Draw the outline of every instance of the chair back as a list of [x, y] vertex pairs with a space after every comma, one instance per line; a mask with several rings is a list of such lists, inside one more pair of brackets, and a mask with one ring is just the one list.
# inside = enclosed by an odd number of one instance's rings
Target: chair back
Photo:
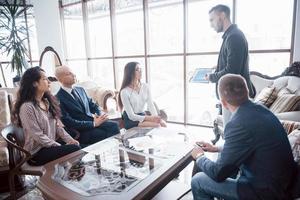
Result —
[[25, 139], [23, 131], [23, 129], [10, 124], [1, 131], [2, 137], [6, 140], [9, 154], [9, 165], [10, 169], [12, 169], [16, 167], [21, 167], [25, 162], [31, 158], [31, 154], [27, 151], [23, 149], [24, 143], [25, 143]]

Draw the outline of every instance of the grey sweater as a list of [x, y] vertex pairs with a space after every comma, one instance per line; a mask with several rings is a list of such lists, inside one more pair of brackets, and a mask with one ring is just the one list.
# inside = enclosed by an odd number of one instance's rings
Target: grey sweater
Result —
[[23, 103], [20, 109], [20, 118], [21, 122], [24, 132], [25, 136], [25, 140], [24, 149], [28, 151], [32, 154], [36, 153], [43, 147], [59, 146], [61, 145], [55, 141], [59, 136], [64, 142], [68, 143], [74, 139], [63, 129], [62, 123], [58, 120], [54, 119], [49, 111], [45, 111], [40, 108], [36, 106], [31, 102], [27, 102]]

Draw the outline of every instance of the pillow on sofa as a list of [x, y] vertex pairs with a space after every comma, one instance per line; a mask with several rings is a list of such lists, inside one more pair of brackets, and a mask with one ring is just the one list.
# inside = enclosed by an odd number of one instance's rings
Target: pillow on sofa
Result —
[[293, 121], [287, 120], [280, 120], [280, 121], [284, 128], [287, 133], [288, 134], [289, 134], [295, 130], [296, 129], [300, 129], [300, 122]]
[[300, 96], [295, 95], [291, 94], [286, 94], [279, 96], [274, 102], [271, 106], [270, 109], [273, 113], [279, 113], [283, 112], [294, 111], [298, 108], [300, 101]]
[[288, 137], [292, 150], [294, 159], [299, 165], [300, 163], [300, 130], [298, 129], [294, 130], [290, 135], [289, 133]]
[[270, 107], [275, 100], [276, 100], [278, 92], [277, 91], [275, 87], [265, 87], [257, 96], [254, 101], [254, 102], [262, 104], [266, 106], [266, 107]]

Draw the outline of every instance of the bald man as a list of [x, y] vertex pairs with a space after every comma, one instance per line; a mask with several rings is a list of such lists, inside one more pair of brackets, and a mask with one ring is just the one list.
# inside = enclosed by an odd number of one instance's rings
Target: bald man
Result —
[[119, 128], [118, 123], [113, 121], [109, 120], [107, 114], [101, 112], [98, 106], [92, 99], [88, 97], [84, 89], [80, 87], [74, 87], [74, 83], [76, 82], [76, 77], [69, 67], [65, 66], [60, 67], [56, 68], [55, 75], [58, 80], [62, 86], [56, 95], [56, 96], [60, 102], [60, 106], [62, 114], [62, 121], [72, 136], [72, 130], [74, 129], [80, 132], [80, 136], [78, 140], [82, 146], [87, 146], [119, 133]]

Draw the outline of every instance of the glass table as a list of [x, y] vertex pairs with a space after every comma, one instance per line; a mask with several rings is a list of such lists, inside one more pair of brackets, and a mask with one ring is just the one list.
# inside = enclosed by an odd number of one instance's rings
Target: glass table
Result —
[[167, 128], [157, 128], [153, 129], [143, 128], [133, 128], [114, 137], [109, 138], [87, 147], [81, 150], [51, 162], [46, 165], [46, 174], [39, 179], [38, 187], [47, 199], [138, 199], [151, 198], [180, 172], [184, 167], [190, 163], [192, 159], [190, 155], [193, 145], [189, 143], [187, 134], [178, 132]]

